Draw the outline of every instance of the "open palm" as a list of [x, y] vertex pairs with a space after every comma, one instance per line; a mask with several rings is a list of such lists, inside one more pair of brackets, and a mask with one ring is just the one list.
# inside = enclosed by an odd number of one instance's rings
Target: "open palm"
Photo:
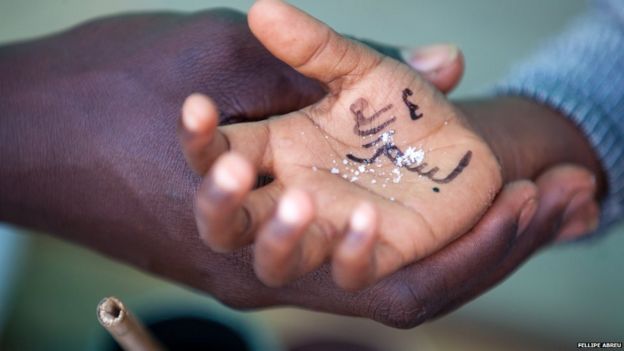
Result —
[[[217, 108], [209, 98], [198, 95], [190, 96], [183, 109], [183, 122], [188, 132], [184, 143], [190, 161], [202, 175], [209, 169], [209, 181], [205, 183], [198, 197], [198, 225], [203, 238], [215, 250], [229, 250], [254, 242], [255, 273], [268, 285], [282, 284], [314, 269], [331, 257], [336, 281], [343, 287], [353, 289], [367, 285], [409, 263], [431, 254], [471, 228], [485, 211], [501, 186], [500, 168], [488, 146], [470, 128], [457, 110], [440, 94], [407, 66], [342, 37], [320, 22], [287, 4], [272, 0], [256, 2], [249, 14], [249, 23], [254, 34], [271, 53], [305, 75], [326, 84], [329, 94], [320, 102], [295, 112], [263, 121], [216, 128]], [[252, 191], [256, 172], [271, 175], [273, 182]]]

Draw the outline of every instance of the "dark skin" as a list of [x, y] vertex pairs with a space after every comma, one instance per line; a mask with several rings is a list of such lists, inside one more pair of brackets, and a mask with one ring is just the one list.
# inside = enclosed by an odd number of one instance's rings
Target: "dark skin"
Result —
[[[603, 183], [600, 168], [583, 136], [561, 116], [541, 106], [517, 99], [485, 101], [459, 104], [474, 121], [496, 116], [519, 124], [527, 115], [552, 121], [552, 130], [564, 130], [566, 150], [550, 154], [550, 160], [534, 159], [529, 171], [505, 175], [506, 185], [493, 206], [472, 231], [439, 252], [400, 271], [368, 289], [352, 294], [336, 287], [326, 266], [281, 289], [267, 288], [254, 275], [250, 251], [245, 249], [229, 254], [217, 254], [206, 248], [198, 237], [193, 216], [193, 199], [200, 180], [187, 166], [176, 137], [180, 106], [186, 96], [197, 91], [211, 96], [219, 104], [224, 122], [259, 118], [295, 110], [321, 98], [323, 89], [269, 55], [250, 34], [243, 16], [230, 11], [209, 11], [193, 15], [161, 14], [122, 16], [92, 22], [70, 31], [34, 41], [5, 46], [0, 49], [0, 179], [0, 221], [53, 234], [171, 280], [205, 291], [231, 306], [248, 308], [276, 305], [295, 305], [328, 312], [368, 317], [395, 327], [411, 327], [459, 306], [503, 279], [536, 250], [550, 243], [568, 224], [588, 219], [596, 208], [591, 173], [574, 168], [547, 169], [566, 161], [586, 167], [596, 174], [600, 189]], [[537, 190], [540, 199], [537, 211], [527, 230], [516, 240], [522, 201], [533, 198]], [[483, 129], [484, 137], [504, 161], [508, 152], [497, 148], [496, 132]], [[572, 196], [585, 193], [590, 198], [564, 218]], [[536, 185], [529, 182], [510, 183], [521, 177], [537, 178]], [[446, 91], [449, 79], [436, 84]], [[532, 135], [547, 144], [547, 138]]]

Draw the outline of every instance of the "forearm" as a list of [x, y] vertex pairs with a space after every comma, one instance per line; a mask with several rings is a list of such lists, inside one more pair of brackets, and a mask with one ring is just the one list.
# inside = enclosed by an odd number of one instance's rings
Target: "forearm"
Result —
[[597, 156], [583, 132], [571, 121], [553, 109], [528, 99], [517, 97], [494, 97], [478, 100], [461, 101], [456, 104], [464, 113], [473, 127], [483, 136], [499, 159], [506, 182], [519, 179], [534, 179], [549, 167], [563, 163], [571, 163], [585, 167], [595, 174], [599, 192], [603, 195], [606, 185], [605, 175]]

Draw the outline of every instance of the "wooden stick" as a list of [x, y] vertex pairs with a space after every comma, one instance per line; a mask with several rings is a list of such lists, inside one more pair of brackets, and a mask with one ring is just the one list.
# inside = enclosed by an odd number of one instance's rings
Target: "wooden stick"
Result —
[[100, 323], [111, 335], [125, 351], [163, 351], [164, 349], [160, 343], [152, 336], [142, 324], [124, 305], [120, 300], [114, 297], [106, 297], [97, 305], [97, 316]]

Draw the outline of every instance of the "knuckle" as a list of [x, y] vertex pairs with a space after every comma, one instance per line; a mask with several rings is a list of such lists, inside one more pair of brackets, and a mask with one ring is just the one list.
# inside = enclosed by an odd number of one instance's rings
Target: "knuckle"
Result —
[[386, 325], [402, 329], [407, 329], [415, 327], [428, 320], [432, 316], [432, 312], [428, 307], [427, 303], [419, 299], [408, 284], [401, 282], [397, 282], [383, 290], [383, 298], [374, 299], [378, 302], [371, 309], [370, 313], [371, 318]]

